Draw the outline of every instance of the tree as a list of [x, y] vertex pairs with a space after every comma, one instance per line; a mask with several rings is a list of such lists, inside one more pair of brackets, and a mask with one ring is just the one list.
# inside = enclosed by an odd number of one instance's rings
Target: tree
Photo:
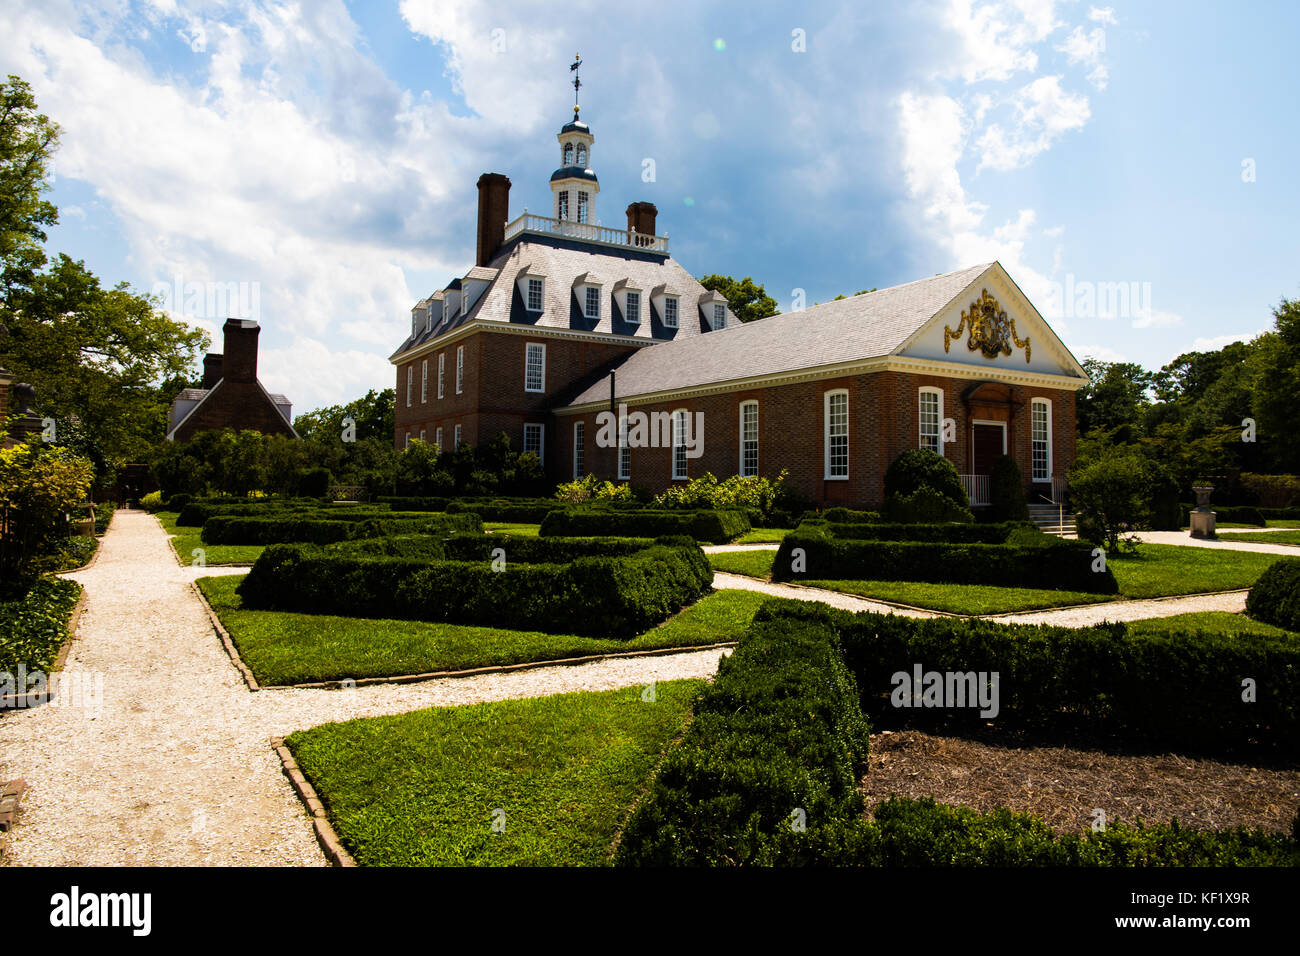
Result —
[[776, 300], [767, 295], [763, 286], [757, 284], [749, 277], [739, 280], [721, 274], [711, 274], [699, 279], [702, 286], [708, 290], [718, 292], [726, 298], [731, 312], [742, 322], [748, 322], [779, 314]]
[[36, 560], [66, 533], [66, 514], [86, 498], [93, 476], [93, 470], [88, 462], [63, 448], [53, 447], [38, 442], [18, 445], [10, 449], [0, 449], [0, 513], [4, 518], [5, 531], [0, 536], [0, 580], [8, 584], [31, 575]]
[[342, 405], [327, 406], [299, 416], [294, 420], [294, 427], [300, 437], [328, 444], [342, 442], [343, 420], [350, 417], [355, 422], [355, 440], [361, 441], [367, 438], [376, 438], [391, 443], [395, 432], [395, 389], [389, 388], [381, 391], [371, 390], [363, 397]]
[[1300, 300], [1288, 300], [1284, 298], [1273, 313], [1275, 326], [1274, 332], [1260, 337], [1256, 359], [1257, 374], [1252, 386], [1252, 405], [1257, 427], [1257, 440], [1267, 448], [1269, 461], [1273, 467], [1290, 472], [1300, 471], [1300, 443], [1295, 440], [1295, 414], [1300, 405]]
[[[872, 292], [878, 291], [874, 286], [873, 288], [861, 290], [855, 293], [854, 292], [854, 297]], [[832, 301], [838, 301], [849, 297], [842, 294], [835, 296]]]
[[57, 223], [57, 208], [41, 196], [47, 188], [46, 178], [51, 158], [57, 144], [60, 128], [46, 116], [37, 112], [37, 104], [28, 84], [12, 73], [0, 88], [0, 286], [5, 293], [17, 286], [26, 285], [46, 261], [42, 245], [46, 238], [46, 228]]
[[996, 521], [1027, 521], [1030, 517], [1022, 472], [1014, 458], [1008, 455], [1003, 455], [994, 460], [990, 478], [990, 501], [992, 518]]
[[1086, 434], [1096, 428], [1108, 430], [1123, 426], [1138, 428], [1143, 420], [1143, 411], [1147, 404], [1146, 392], [1153, 385], [1154, 375], [1135, 363], [1109, 363], [1089, 358], [1082, 363], [1091, 381], [1078, 394], [1076, 406], [1077, 424], [1080, 434]]
[[1122, 549], [1136, 549], [1137, 542], [1132, 533], [1148, 525], [1151, 514], [1150, 505], [1153, 490], [1152, 469], [1136, 448], [1110, 448], [1089, 462], [1076, 465], [1068, 475], [1071, 498], [1079, 514], [1079, 535], [1103, 546], [1108, 552], [1115, 553]]

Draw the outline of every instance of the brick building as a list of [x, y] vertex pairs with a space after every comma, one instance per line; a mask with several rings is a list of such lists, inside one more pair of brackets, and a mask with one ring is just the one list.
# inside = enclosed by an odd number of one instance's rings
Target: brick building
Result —
[[223, 326], [224, 353], [208, 353], [204, 359], [202, 388], [183, 390], [174, 401], [169, 413], [167, 440], [186, 441], [201, 431], [229, 428], [298, 437], [291, 424], [291, 403], [284, 395], [268, 393], [257, 379], [258, 340], [260, 328], [256, 321], [229, 318]]
[[1015, 457], [1025, 476], [1030, 499], [1059, 499], [1062, 477], [1074, 460], [1075, 392], [1088, 381], [1080, 365], [997, 261], [751, 323], [738, 323], [722, 296], [706, 290], [668, 255], [668, 237], [656, 235], [656, 208], [643, 202], [628, 206], [626, 230], [594, 224], [599, 182], [590, 167], [592, 131], [575, 117], [558, 135], [562, 165], [551, 175], [552, 215], [508, 217], [509, 179], [490, 172], [479, 179], [477, 265], [413, 308], [411, 334], [391, 357], [397, 373], [396, 447], [421, 439], [448, 449], [506, 432], [515, 447], [539, 453], [550, 475], [563, 480], [589, 473], [660, 489], [705, 473], [775, 476], [785, 468], [794, 487], [816, 502], [879, 506], [887, 463], [907, 448], [929, 447], [953, 461], [975, 505], [987, 502], [991, 463], [1004, 452]]

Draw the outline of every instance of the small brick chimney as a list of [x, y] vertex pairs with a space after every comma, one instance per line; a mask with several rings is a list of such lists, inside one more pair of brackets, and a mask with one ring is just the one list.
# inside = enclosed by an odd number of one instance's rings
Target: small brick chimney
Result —
[[223, 327], [224, 339], [224, 351], [222, 359], [222, 377], [230, 382], [251, 383], [256, 381], [259, 326], [255, 320], [228, 319]]
[[477, 183], [479, 189], [476, 266], [486, 266], [504, 241], [504, 232], [508, 214], [508, 204], [511, 182], [505, 175], [496, 173], [483, 173]]
[[203, 374], [202, 389], [212, 389], [222, 377], [223, 356], [219, 353], [206, 353], [203, 363]]
[[647, 202], [634, 202], [628, 206], [626, 212], [629, 232], [634, 231], [640, 236], [654, 236], [656, 232], [657, 207], [653, 203]]

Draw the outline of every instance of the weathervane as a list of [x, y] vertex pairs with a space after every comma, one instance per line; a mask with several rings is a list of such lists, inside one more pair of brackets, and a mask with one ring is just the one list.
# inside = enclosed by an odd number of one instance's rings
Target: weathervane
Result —
[[570, 71], [574, 73], [574, 77], [572, 82], [575, 92], [575, 102], [574, 109], [575, 121], [578, 117], [579, 111], [579, 90], [582, 85], [579, 76], [578, 71], [582, 63], [580, 58], [580, 54], [575, 54], [575, 60], [570, 66]]

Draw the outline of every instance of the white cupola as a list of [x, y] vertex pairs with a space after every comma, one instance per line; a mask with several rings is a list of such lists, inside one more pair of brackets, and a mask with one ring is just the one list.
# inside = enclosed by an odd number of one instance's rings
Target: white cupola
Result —
[[595, 200], [599, 190], [598, 178], [591, 168], [591, 150], [594, 139], [589, 127], [579, 119], [579, 106], [576, 101], [580, 82], [575, 73], [582, 60], [576, 57], [571, 69], [574, 73], [575, 101], [573, 120], [564, 125], [557, 137], [560, 150], [561, 165], [550, 178], [553, 201], [552, 211], [554, 219], [578, 223], [592, 224], [596, 222]]

